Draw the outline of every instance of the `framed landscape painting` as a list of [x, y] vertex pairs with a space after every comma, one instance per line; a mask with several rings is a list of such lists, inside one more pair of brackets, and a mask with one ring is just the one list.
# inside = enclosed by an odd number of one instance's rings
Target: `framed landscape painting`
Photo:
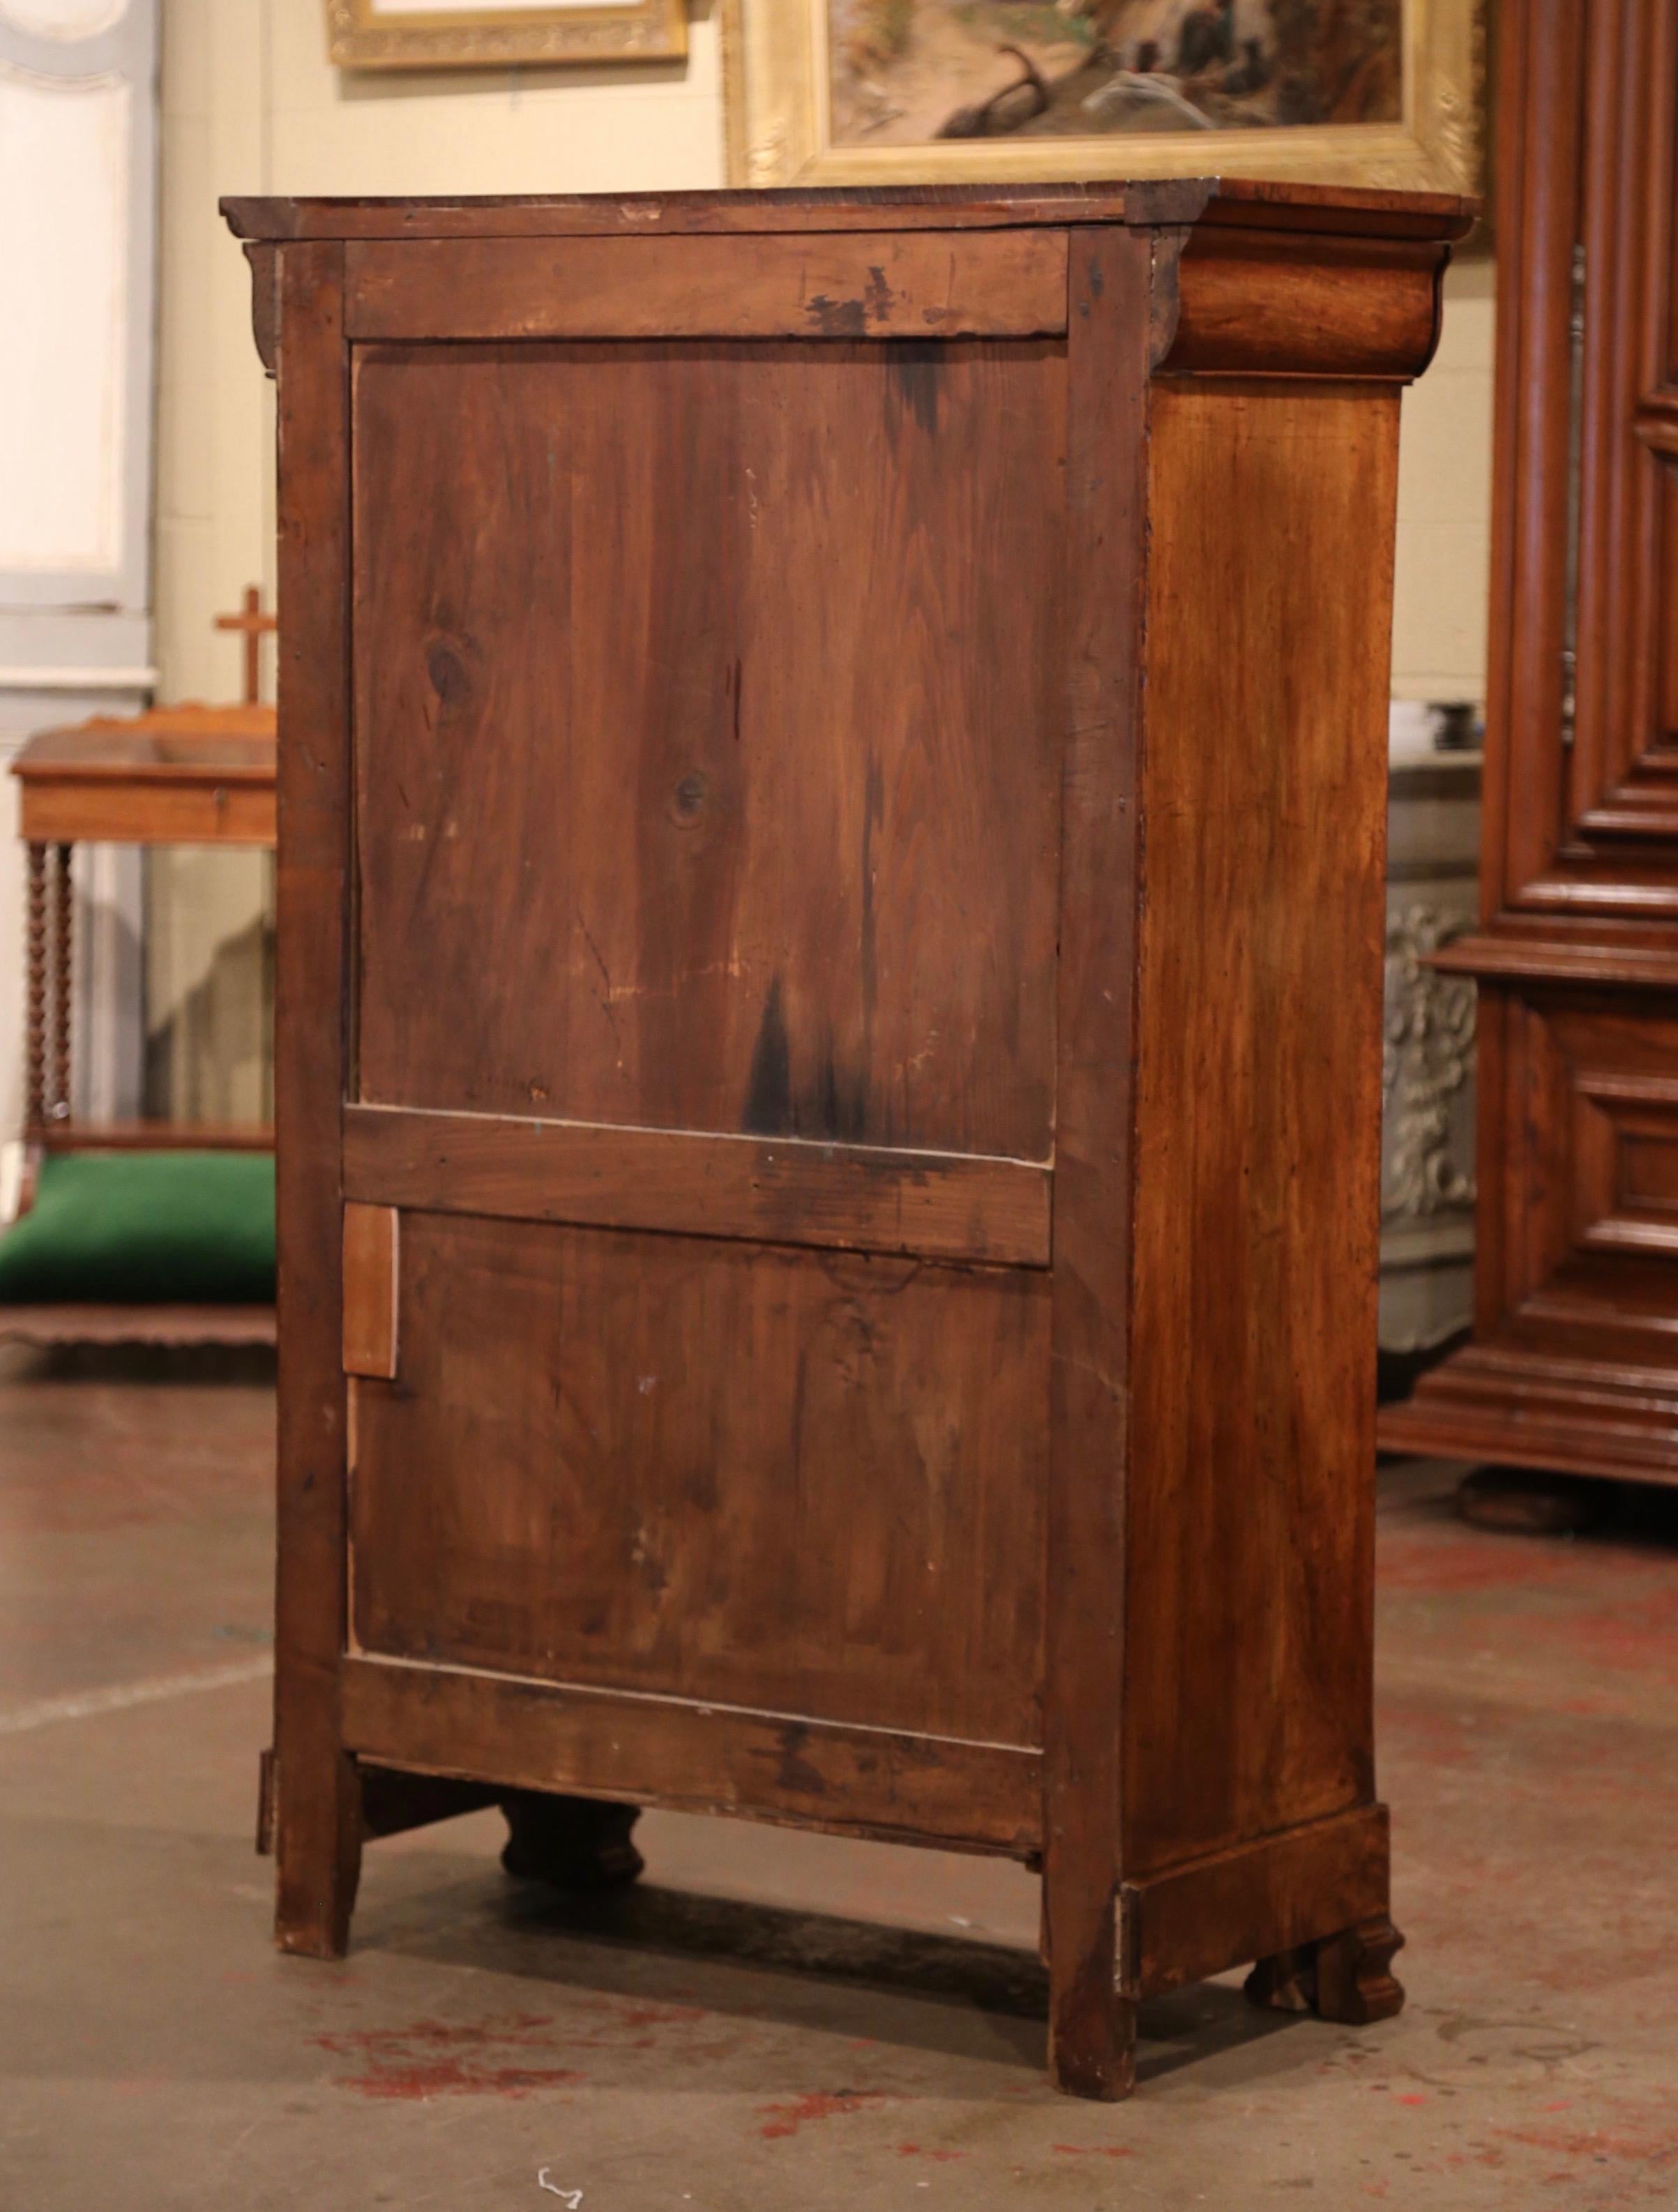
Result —
[[724, 0], [730, 180], [754, 185], [1047, 180], [1220, 173], [1475, 192], [1480, 185], [1483, 64], [1477, 0]]
[[351, 69], [420, 69], [627, 62], [681, 58], [687, 51], [687, 0], [327, 0], [329, 50], [333, 63]]

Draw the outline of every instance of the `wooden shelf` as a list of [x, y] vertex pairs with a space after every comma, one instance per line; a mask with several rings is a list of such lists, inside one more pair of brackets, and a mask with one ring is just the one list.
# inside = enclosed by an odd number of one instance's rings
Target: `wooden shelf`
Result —
[[25, 1142], [47, 1152], [183, 1150], [272, 1151], [275, 1133], [269, 1124], [191, 1124], [161, 1120], [97, 1123], [61, 1120], [28, 1127], [24, 1133]]
[[273, 1305], [65, 1303], [0, 1305], [0, 1342], [19, 1342], [45, 1348], [73, 1344], [123, 1345], [134, 1344], [185, 1347], [199, 1346], [272, 1346], [276, 1341], [276, 1312]]

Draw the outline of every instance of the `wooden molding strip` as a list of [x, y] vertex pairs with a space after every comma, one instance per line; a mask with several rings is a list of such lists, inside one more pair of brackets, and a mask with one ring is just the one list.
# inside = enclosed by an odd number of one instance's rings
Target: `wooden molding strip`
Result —
[[1136, 180], [959, 183], [875, 186], [863, 193], [809, 189], [415, 198], [222, 198], [218, 205], [235, 237], [252, 240], [396, 239], [417, 234], [469, 238], [557, 235], [747, 234], [908, 229], [919, 231], [1121, 222], [1146, 226], [1189, 223], [1445, 240], [1465, 236], [1477, 212], [1477, 203], [1452, 193], [1205, 176]]
[[753, 1817], [828, 1831], [978, 1849], [1025, 1859], [1039, 1848], [1041, 1827], [1041, 1754], [1027, 1748], [930, 1737], [633, 1693], [542, 1683], [430, 1665], [352, 1656], [342, 1666], [344, 1747], [362, 1759], [406, 1770], [546, 1790], [582, 1790], [643, 1804]]
[[1678, 945], [1669, 949], [1618, 946], [1598, 940], [1568, 944], [1553, 939], [1529, 939], [1481, 933], [1460, 939], [1427, 957], [1425, 964], [1438, 971], [1557, 988], [1599, 987], [1665, 990], [1678, 986]]
[[1136, 1995], [1155, 1994], [1348, 1929], [1367, 1916], [1387, 1911], [1390, 1845], [1387, 1808], [1377, 1804], [1327, 1819], [1124, 1885], [1128, 1923], [1125, 1980]]
[[957, 1261], [1042, 1267], [1050, 1262], [1050, 1168], [1004, 1158], [381, 1107], [350, 1106], [343, 1116], [343, 1188], [347, 1198], [375, 1205], [560, 1223], [877, 1251]]
[[805, 337], [848, 339], [1027, 337], [1065, 331], [1068, 241], [1064, 231], [1022, 229], [963, 234], [865, 234], [760, 238], [744, 263], [737, 242], [704, 236], [356, 242], [347, 246], [348, 332], [354, 340], [448, 340]]

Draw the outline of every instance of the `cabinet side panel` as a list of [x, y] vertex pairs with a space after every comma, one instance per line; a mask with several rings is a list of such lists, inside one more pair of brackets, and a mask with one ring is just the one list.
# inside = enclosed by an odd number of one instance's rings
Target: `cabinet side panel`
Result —
[[1125, 1869], [1131, 1876], [1336, 1811], [1370, 1797], [1372, 1499], [1385, 757], [1397, 392], [1295, 385], [1160, 388], [1153, 413], [1138, 1042], [1136, 1283], [1126, 1662]]

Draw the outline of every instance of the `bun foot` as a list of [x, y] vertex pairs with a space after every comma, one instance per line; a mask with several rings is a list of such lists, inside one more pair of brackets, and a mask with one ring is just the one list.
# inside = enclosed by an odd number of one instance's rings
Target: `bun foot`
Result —
[[1457, 1493], [1457, 1511], [1469, 1525], [1501, 1533], [1554, 1535], [1587, 1533], [1609, 1519], [1617, 1501], [1617, 1486], [1607, 1480], [1485, 1467], [1463, 1478]]
[[1324, 2020], [1361, 2027], [1394, 2016], [1402, 2009], [1405, 1992], [1390, 1971], [1391, 1960], [1404, 1940], [1387, 1917], [1376, 1915], [1336, 1936], [1263, 1959], [1255, 1966], [1244, 1987], [1249, 2000], [1264, 2008], [1299, 2013], [1312, 2010]]
[[626, 1887], [643, 1873], [645, 1862], [629, 1838], [640, 1808], [572, 1796], [513, 1790], [500, 1799], [511, 1833], [500, 1857], [505, 1871], [515, 1878], [540, 1881], [572, 1893], [603, 1893]]

